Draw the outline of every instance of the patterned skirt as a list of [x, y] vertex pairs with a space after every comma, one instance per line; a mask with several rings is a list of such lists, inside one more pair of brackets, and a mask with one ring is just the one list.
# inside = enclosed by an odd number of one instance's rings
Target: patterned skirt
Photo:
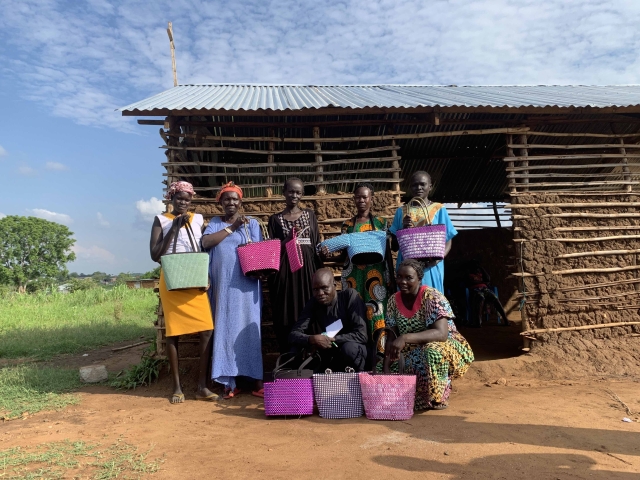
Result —
[[[407, 345], [403, 350], [405, 365], [405, 374], [417, 374], [417, 380], [415, 406], [415, 410], [424, 410], [432, 407], [434, 403], [442, 403], [447, 401], [451, 390], [451, 380], [463, 376], [475, 358], [467, 340], [458, 332], [449, 332], [449, 338], [444, 342], [433, 342], [422, 345]], [[394, 362], [390, 367], [392, 372], [398, 372], [398, 363]]]

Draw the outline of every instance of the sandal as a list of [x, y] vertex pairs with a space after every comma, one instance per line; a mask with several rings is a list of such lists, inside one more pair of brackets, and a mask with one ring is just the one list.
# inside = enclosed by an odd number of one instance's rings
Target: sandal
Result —
[[252, 391], [252, 395], [257, 397], [264, 398], [264, 388], [262, 388], [256, 391]]
[[241, 393], [241, 391], [238, 387], [232, 390], [229, 388], [225, 388], [224, 392], [223, 399], [230, 399]]
[[171, 404], [177, 404], [184, 403], [185, 399], [185, 397], [183, 393], [177, 394], [174, 393], [170, 401]]
[[441, 403], [433, 403], [431, 407], [432, 410], [443, 410], [448, 408], [448, 403], [443, 402]]
[[195, 399], [198, 401], [212, 401], [218, 398], [219, 398], [219, 394], [213, 393], [209, 394], [211, 395], [205, 396], [200, 396], [197, 394], [195, 395]]

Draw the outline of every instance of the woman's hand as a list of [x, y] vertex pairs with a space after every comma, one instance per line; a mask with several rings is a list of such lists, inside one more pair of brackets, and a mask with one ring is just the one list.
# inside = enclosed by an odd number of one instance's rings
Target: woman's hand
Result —
[[413, 223], [411, 219], [410, 215], [405, 215], [403, 218], [403, 229], [411, 228], [413, 227]]
[[401, 351], [405, 347], [406, 343], [404, 338], [405, 337], [401, 335], [392, 342], [388, 349], [389, 355], [391, 360], [397, 360]]
[[320, 250], [320, 255], [323, 260], [325, 260], [330, 256], [330, 252], [327, 246], [325, 245], [323, 245]]
[[187, 222], [189, 217], [188, 213], [178, 214], [173, 220], [173, 223], [172, 227], [176, 230], [178, 230], [182, 228]]
[[232, 225], [233, 229], [236, 230], [242, 226], [244, 224], [248, 224], [249, 220], [244, 215], [240, 215], [234, 222]]

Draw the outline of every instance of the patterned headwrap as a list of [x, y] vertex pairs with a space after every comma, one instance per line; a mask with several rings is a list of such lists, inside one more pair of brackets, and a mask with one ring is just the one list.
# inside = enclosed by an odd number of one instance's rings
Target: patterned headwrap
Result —
[[181, 192], [185, 192], [194, 195], [195, 193], [192, 184], [184, 181], [172, 182], [164, 197], [166, 200], [171, 200], [175, 194]]
[[220, 201], [221, 196], [226, 192], [236, 192], [241, 200], [243, 196], [243, 194], [242, 189], [233, 182], [232, 181], [222, 186], [216, 197], [216, 201]]

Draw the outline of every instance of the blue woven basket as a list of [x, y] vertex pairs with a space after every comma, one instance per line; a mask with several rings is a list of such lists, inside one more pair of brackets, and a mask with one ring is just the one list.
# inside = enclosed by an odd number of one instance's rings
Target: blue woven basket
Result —
[[319, 245], [319, 248], [326, 246], [330, 252], [334, 252], [338, 251], [343, 250], [349, 247], [350, 243], [350, 238], [351, 234], [343, 234], [338, 236], [337, 236], [330, 239], [326, 240]]
[[385, 231], [367, 231], [350, 234], [350, 244], [347, 251], [352, 263], [356, 265], [369, 265], [379, 263], [383, 261], [385, 256], [387, 235]]

